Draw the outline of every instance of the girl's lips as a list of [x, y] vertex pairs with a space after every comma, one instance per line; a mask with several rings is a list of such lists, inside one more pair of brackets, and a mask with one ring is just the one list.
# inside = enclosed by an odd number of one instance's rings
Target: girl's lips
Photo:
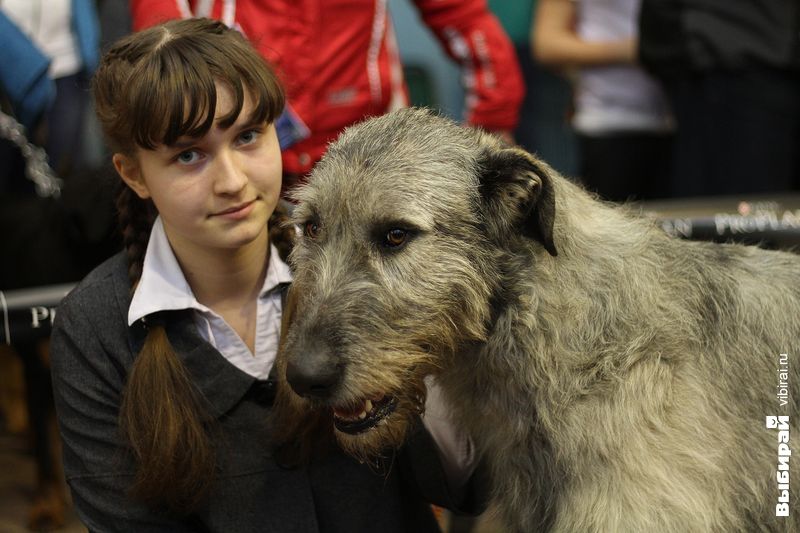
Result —
[[214, 214], [212, 216], [225, 218], [232, 220], [238, 220], [247, 217], [253, 209], [256, 200], [251, 200], [251, 201], [238, 205]]

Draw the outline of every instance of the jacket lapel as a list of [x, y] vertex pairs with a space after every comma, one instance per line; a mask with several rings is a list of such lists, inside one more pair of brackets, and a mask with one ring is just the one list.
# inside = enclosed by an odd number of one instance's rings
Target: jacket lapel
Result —
[[169, 317], [166, 321], [166, 330], [171, 343], [191, 374], [202, 396], [210, 403], [214, 417], [221, 417], [240, 401], [257, 379], [235, 367], [215, 348], [201, 337], [192, 319], [189, 311], [169, 312]]
[[[172, 311], [158, 314], [153, 320], [157, 320], [165, 325], [168, 337], [177, 353], [188, 369], [200, 393], [209, 404], [212, 415], [218, 418], [225, 414], [241, 400], [257, 380], [234, 366], [215, 348], [201, 337], [191, 317], [191, 311]], [[131, 300], [130, 289], [125, 268], [119, 268], [120, 277], [115, 284], [116, 296], [120, 309], [124, 311], [126, 319]], [[134, 356], [140, 352], [146, 335], [146, 327], [140, 320], [130, 327], [130, 347]], [[284, 301], [289, 284], [284, 283], [277, 287]], [[124, 254], [120, 254], [119, 261], [125, 263]]]

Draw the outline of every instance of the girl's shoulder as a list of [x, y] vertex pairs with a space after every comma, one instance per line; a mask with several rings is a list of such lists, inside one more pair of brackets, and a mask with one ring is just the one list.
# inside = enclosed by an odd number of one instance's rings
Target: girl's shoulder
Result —
[[[127, 370], [134, 357], [132, 349], [133, 334], [127, 323], [127, 310], [130, 300], [127, 276], [127, 262], [124, 254], [118, 254], [105, 261], [84, 278], [58, 305], [51, 335], [51, 361], [53, 374], [61, 385], [65, 383], [82, 390], [93, 387], [110, 387], [114, 394], [121, 390]], [[61, 393], [65, 387], [59, 385]]]
[[58, 306], [57, 315], [74, 313], [79, 310], [84, 314], [105, 319], [118, 319], [120, 315], [126, 315], [130, 300], [130, 286], [127, 273], [127, 260], [124, 252], [119, 252], [99, 265], [74, 287]]

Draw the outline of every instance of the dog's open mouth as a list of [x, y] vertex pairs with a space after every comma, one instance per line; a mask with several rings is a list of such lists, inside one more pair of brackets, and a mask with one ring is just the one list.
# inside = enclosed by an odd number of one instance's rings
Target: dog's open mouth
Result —
[[397, 405], [397, 399], [392, 396], [381, 395], [375, 398], [365, 399], [356, 404], [345, 407], [338, 407], [334, 408], [334, 425], [337, 430], [352, 435], [359, 434], [373, 428], [394, 411]]

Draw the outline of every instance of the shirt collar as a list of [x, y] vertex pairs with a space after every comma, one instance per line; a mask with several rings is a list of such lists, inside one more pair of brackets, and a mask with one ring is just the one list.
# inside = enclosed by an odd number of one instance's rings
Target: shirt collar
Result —
[[[128, 326], [147, 316], [158, 312], [191, 309], [208, 312], [208, 308], [196, 300], [191, 288], [185, 278], [167, 238], [160, 215], [155, 220], [147, 246], [140, 280], [134, 292], [128, 313]], [[280, 257], [276, 248], [270, 243], [270, 259], [262, 288], [258, 296], [263, 297], [282, 284], [291, 282], [292, 278], [290, 269]]]

